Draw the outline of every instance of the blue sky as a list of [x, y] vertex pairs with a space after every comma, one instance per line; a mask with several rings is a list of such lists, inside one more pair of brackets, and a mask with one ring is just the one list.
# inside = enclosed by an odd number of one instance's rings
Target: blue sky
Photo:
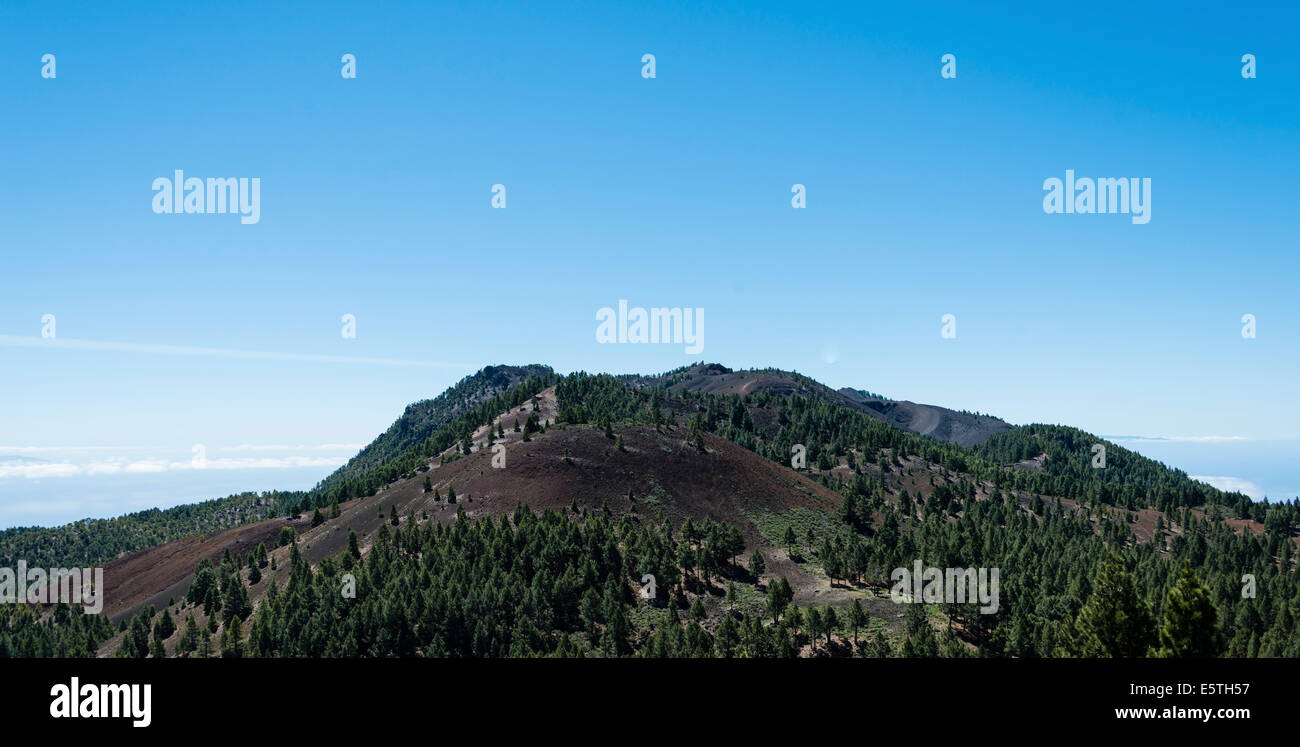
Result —
[[[386, 427], [408, 402], [430, 397], [484, 364], [545, 362], [560, 370], [663, 371], [697, 360], [794, 369], [828, 383], [1032, 422], [1062, 422], [1097, 432], [1174, 439], [1135, 446], [1194, 474], [1243, 480], [1274, 496], [1300, 492], [1300, 399], [1294, 396], [1300, 337], [1295, 229], [1300, 117], [1294, 39], [1300, 12], [1276, 4], [1225, 10], [1194, 4], [1098, 4], [1046, 13], [1033, 3], [996, 13], [941, 4], [617, 3], [330, 4], [231, 3], [213, 7], [8, 2], [0, 46], [0, 524], [44, 523], [253, 489], [308, 487], [351, 451]], [[597, 345], [596, 310], [618, 303], [706, 309], [704, 353], [688, 357], [680, 345]], [[1070, 170], [1091, 177], [1150, 177], [1152, 221], [1140, 226], [1121, 215], [1045, 215], [1042, 182]], [[233, 215], [155, 215], [151, 182], [178, 169], [197, 177], [259, 177], [261, 221], [245, 226]], [[281, 353], [289, 359], [78, 347], [77, 341]], [[182, 468], [197, 443], [214, 459], [265, 458], [199, 474]], [[58, 345], [39, 345], [42, 314], [56, 315]], [[31, 469], [36, 460], [80, 467], [68, 476]], [[148, 484], [123, 464], [176, 473]], [[807, 185], [807, 209], [790, 207], [794, 183]], [[957, 78], [940, 77], [942, 55], [957, 55]], [[507, 209], [491, 208], [491, 186], [507, 186]], [[940, 337], [942, 315], [957, 316], [957, 338]], [[357, 316], [357, 338], [341, 337], [342, 314]], [[1257, 338], [1242, 339], [1241, 316], [1256, 315]], [[40, 76], [45, 53], [57, 55], [57, 78]], [[1257, 56], [1257, 79], [1240, 75], [1245, 53]], [[357, 57], [356, 79], [339, 75], [345, 53]], [[656, 78], [640, 76], [645, 53], [656, 55]]]

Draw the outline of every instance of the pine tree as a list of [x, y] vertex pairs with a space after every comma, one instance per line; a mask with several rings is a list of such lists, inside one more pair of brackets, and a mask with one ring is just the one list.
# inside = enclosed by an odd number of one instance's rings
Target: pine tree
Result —
[[155, 624], [154, 629], [154, 634], [163, 639], [170, 637], [175, 632], [176, 628], [173, 619], [168, 610], [164, 609], [159, 619]]
[[731, 658], [735, 648], [739, 641], [739, 636], [734, 618], [728, 616], [719, 624], [715, 634], [715, 647], [720, 657]]
[[1152, 655], [1162, 658], [1215, 658], [1223, 651], [1222, 637], [1218, 627], [1216, 610], [1210, 598], [1209, 589], [1202, 584], [1186, 559], [1179, 578], [1166, 597], [1162, 624], [1159, 633], [1159, 647]]
[[221, 654], [223, 658], [240, 658], [242, 654], [242, 624], [239, 617], [233, 617], [224, 629], [221, 638]]
[[177, 654], [183, 656], [187, 656], [197, 650], [199, 637], [199, 631], [192, 613], [187, 616], [185, 627], [177, 648]]
[[154, 614], [154, 609], [150, 606], [146, 606], [132, 618], [126, 629], [127, 631], [116, 653], [116, 658], [135, 658], [142, 659], [147, 657], [151, 651], [149, 622]]
[[938, 643], [921, 602], [914, 602], [907, 605], [908, 609], [905, 613], [904, 628], [907, 636], [902, 645], [901, 656], [908, 658], [935, 658], [939, 655]]
[[804, 615], [798, 606], [791, 604], [785, 608], [783, 624], [789, 627], [792, 633], [797, 636], [805, 623]]
[[821, 634], [824, 628], [824, 622], [821, 614], [816, 607], [809, 607], [807, 614], [807, 630], [814, 654], [816, 650], [816, 640]]
[[852, 632], [853, 638], [853, 644], [856, 649], [858, 645], [858, 630], [868, 623], [869, 619], [862, 605], [860, 600], [855, 598], [849, 613], [848, 622]]
[[[246, 617], [251, 611], [251, 605], [246, 587], [237, 576], [230, 576], [225, 584], [226, 588], [222, 598], [222, 611], [223, 621], [228, 624], [233, 617]], [[294, 545], [295, 552], [298, 546]]]
[[828, 606], [825, 611], [822, 621], [827, 643], [827, 650], [830, 651], [831, 641], [831, 634], [839, 627], [839, 620], [834, 608]]
[[278, 534], [277, 547], [282, 547], [296, 542], [296, 532], [291, 526], [283, 526]]
[[882, 629], [872, 639], [868, 647], [868, 655], [873, 658], [889, 658], [893, 652], [886, 636]]
[[1133, 576], [1126, 572], [1118, 558], [1111, 553], [1101, 563], [1090, 595], [1072, 624], [1064, 630], [1057, 655], [1090, 658], [1122, 658], [1143, 657], [1156, 642], [1154, 622], [1146, 602], [1140, 598]]
[[765, 560], [760, 551], [756, 548], [750, 557], [749, 564], [749, 569], [756, 583], [760, 582], [762, 574], [765, 572]]
[[788, 580], [784, 577], [779, 577], [768, 584], [768, 610], [775, 623], [793, 599], [793, 593]]

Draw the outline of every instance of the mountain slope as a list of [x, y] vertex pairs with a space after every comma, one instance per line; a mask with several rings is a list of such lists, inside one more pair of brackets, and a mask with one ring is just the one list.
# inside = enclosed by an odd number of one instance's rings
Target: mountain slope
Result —
[[961, 412], [942, 407], [888, 399], [850, 388], [835, 390], [799, 374], [772, 369], [737, 371], [718, 364], [698, 364], [658, 376], [631, 376], [623, 378], [633, 385], [642, 388], [662, 386], [671, 392], [693, 392], [720, 395], [742, 395], [765, 390], [784, 396], [818, 397], [863, 413], [906, 431], [965, 446], [977, 445], [992, 435], [1010, 429], [1012, 425], [992, 416]]
[[[933, 656], [941, 652], [923, 620], [907, 622], [886, 595], [889, 569], [922, 560], [956, 567], [1002, 567], [1006, 606], [989, 618], [951, 607], [942, 630], [942, 655], [1046, 656], [1071, 649], [1068, 631], [1104, 558], [1118, 552], [1134, 571], [1144, 602], [1156, 611], [1184, 562], [1204, 576], [1218, 609], [1230, 656], [1300, 655], [1300, 628], [1285, 599], [1300, 596], [1296, 563], [1300, 503], [1264, 507], [1191, 481], [1185, 474], [1117, 447], [1106, 470], [1089, 467], [1095, 436], [1059, 426], [1009, 427], [971, 448], [898, 428], [868, 401], [884, 398], [835, 392], [800, 375], [776, 371], [738, 373], [710, 365], [653, 377], [574, 374], [547, 385], [548, 374], [493, 393], [418, 439], [386, 437], [371, 453], [376, 459], [339, 483], [358, 496], [342, 500], [340, 487], [314, 494], [313, 501], [338, 515], [279, 519], [157, 546], [111, 563], [105, 570], [107, 612], [133, 626], [98, 649], [111, 656], [127, 639], [141, 653], [139, 611], [159, 607], [209, 620], [203, 608], [177, 605], [202, 559], [220, 563], [259, 617], [251, 634], [266, 655], [502, 655], [508, 650], [571, 656], [574, 642], [588, 652], [609, 644], [608, 627], [626, 613], [637, 620], [605, 653], [700, 651], [729, 650], [723, 595], [738, 586], [741, 622], [777, 636], [776, 649], [750, 642], [750, 656], [793, 648], [804, 655], [852, 654], [856, 647], [828, 636], [823, 645], [769, 614], [763, 599], [777, 579], [788, 580], [795, 605], [864, 606], [872, 621], [877, 655]], [[671, 609], [705, 607], [688, 645], [660, 639], [681, 629], [630, 593], [648, 567], [671, 592]], [[339, 570], [354, 562], [368, 600], [356, 611], [331, 597]], [[284, 632], [280, 627], [305, 615], [327, 628], [349, 618], [339, 635], [365, 634], [342, 648], [319, 648], [335, 634]], [[260, 581], [244, 583], [242, 570], [253, 547], [275, 545], [287, 527], [297, 540], [274, 550]], [[509, 537], [540, 528], [567, 549], [529, 548], [522, 568]], [[1236, 586], [1244, 571], [1257, 576], [1268, 594], [1244, 600]], [[437, 619], [416, 625], [408, 614], [429, 614], [449, 592], [471, 607], [437, 607]], [[767, 558], [764, 573], [751, 575], [739, 561], [753, 552]], [[554, 579], [532, 563], [561, 562], [569, 580]], [[428, 587], [430, 569], [458, 584], [451, 589]], [[604, 602], [574, 596], [598, 584]], [[525, 598], [556, 604], [554, 617]], [[516, 608], [531, 611], [531, 623], [514, 618]], [[178, 652], [176, 632], [161, 645]], [[352, 532], [357, 536], [357, 555], [347, 553]]]
[[[312, 491], [316, 505], [321, 505], [325, 497], [343, 499], [372, 493], [378, 483], [392, 478], [383, 468], [423, 448], [442, 434], [449, 441], [462, 434], [448, 429], [481, 408], [494, 409], [494, 402], [502, 404], [508, 399], [533, 393], [547, 385], [555, 373], [549, 366], [532, 364], [524, 366], [487, 366], [431, 400], [423, 400], [408, 406], [400, 418], [344, 465], [323, 480]], [[444, 446], [432, 446], [435, 451]]]
[[[627, 515], [646, 523], [713, 520], [741, 527], [748, 548], [767, 547], [751, 517], [799, 508], [833, 512], [841, 499], [835, 492], [807, 477], [715, 436], [705, 436], [702, 450], [687, 442], [689, 432], [681, 426], [620, 426], [613, 440], [593, 426], [550, 427], [524, 439], [512, 426], [533, 412], [532, 402], [502, 413], [493, 421], [508, 432], [495, 443], [505, 447], [505, 468], [493, 468], [493, 458], [500, 453], [477, 446], [466, 456], [453, 446], [410, 475], [384, 486], [373, 496], [340, 504], [340, 516], [310, 528], [307, 516], [275, 520], [158, 546], [110, 563], [105, 570], [109, 614], [118, 619], [129, 617], [148, 603], [160, 608], [182, 597], [193, 577], [194, 566], [203, 558], [215, 561], [227, 550], [237, 555], [250, 551], [259, 541], [271, 545], [283, 526], [299, 531], [303, 557], [312, 564], [345, 550], [350, 528], [367, 548], [395, 510], [403, 517], [427, 515], [432, 522], [453, 523], [459, 514], [471, 519], [510, 515], [522, 501], [537, 511], [568, 509], [574, 502], [584, 511], [610, 510], [615, 518]], [[555, 389], [540, 392], [537, 411], [547, 422], [556, 416]], [[456, 503], [447, 502], [449, 487], [460, 497]], [[424, 492], [424, 477], [437, 492]], [[474, 435], [485, 439], [486, 426]]]
[[849, 388], [843, 388], [837, 392], [862, 412], [875, 412], [895, 426], [907, 431], [968, 447], [980, 444], [992, 436], [1013, 428], [1010, 424], [992, 416], [951, 410], [947, 408], [904, 401], [889, 400]]

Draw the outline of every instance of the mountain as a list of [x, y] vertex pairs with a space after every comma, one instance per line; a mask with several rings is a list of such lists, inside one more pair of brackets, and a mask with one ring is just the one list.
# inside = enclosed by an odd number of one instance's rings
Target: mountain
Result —
[[874, 413], [897, 427], [910, 432], [965, 446], [979, 445], [992, 436], [1012, 428], [1010, 424], [994, 416], [955, 411], [947, 408], [904, 401], [895, 401], [872, 395], [862, 390], [843, 388], [838, 393], [863, 412]]
[[[834, 390], [799, 374], [774, 370], [737, 371], [709, 363], [657, 375], [556, 374], [548, 366], [493, 366], [468, 377], [437, 398], [415, 404], [346, 465], [286, 506], [281, 516], [156, 544], [106, 563], [106, 611], [122, 632], [74, 616], [60, 628], [0, 606], [0, 655], [196, 655], [224, 640], [227, 655], [288, 656], [785, 655], [1025, 656], [1088, 655], [1094, 619], [1080, 614], [1097, 578], [1115, 579], [1113, 554], [1149, 612], [1153, 652], [1166, 595], [1185, 566], [1198, 574], [1217, 610], [1211, 639], [1231, 656], [1300, 656], [1300, 630], [1286, 600], [1300, 598], [1296, 563], [1300, 503], [1266, 505], [1195, 482], [1185, 474], [1077, 429], [1045, 425], [1013, 426], [991, 417], [887, 399], [858, 390]], [[1001, 568], [1003, 604], [987, 615], [969, 605], [899, 606], [890, 599], [891, 571], [920, 561], [931, 567]], [[1268, 594], [1241, 596], [1242, 573], [1251, 574]], [[1106, 447], [1106, 467], [1093, 466], [1096, 445]], [[657, 595], [643, 599], [642, 584], [653, 575]], [[340, 594], [351, 577], [357, 595]]]
[[[522, 425], [532, 413], [548, 423], [557, 417], [556, 387], [550, 387], [525, 404], [499, 414], [493, 421], [507, 432], [494, 443], [505, 446], [505, 468], [492, 468], [493, 452], [483, 448], [487, 426], [475, 429], [470, 454], [461, 454], [455, 446], [365, 498], [340, 503], [340, 515], [313, 528], [307, 516], [299, 515], [171, 543], [110, 562], [105, 568], [109, 614], [117, 620], [132, 615], [147, 603], [163, 608], [169, 599], [179, 599], [192, 580], [195, 565], [204, 557], [216, 561], [226, 550], [239, 554], [262, 542], [273, 542], [283, 526], [299, 532], [303, 556], [314, 564], [345, 549], [348, 538], [345, 527], [357, 532], [363, 545], [369, 544], [394, 510], [404, 516], [427, 513], [433, 521], [452, 522], [460, 509], [468, 519], [511, 514], [521, 501], [537, 511], [568, 509], [576, 499], [587, 511], [608, 507], [616, 516], [639, 515], [647, 521], [667, 519], [678, 526], [686, 519], [715, 521], [742, 526], [748, 546], [762, 541], [751, 517], [801, 508], [831, 511], [838, 505], [839, 495], [807, 476], [773, 463], [714, 435], [704, 436], [703, 450], [687, 442], [689, 432], [681, 426], [620, 426], [623, 449], [597, 429], [551, 428], [524, 437]], [[445, 500], [450, 487], [460, 497], [455, 504]], [[423, 480], [427, 476], [437, 493], [424, 491]]]
[[624, 377], [637, 387], [665, 386], [669, 391], [683, 391], [741, 395], [760, 390], [769, 390], [785, 396], [793, 395], [822, 397], [877, 418], [903, 430], [964, 446], [978, 445], [992, 435], [1010, 429], [1011, 425], [1000, 419], [991, 416], [956, 411], [941, 407], [887, 399], [866, 391], [846, 387], [835, 391], [805, 376], [773, 369], [736, 371], [718, 364], [700, 364], [655, 377]]
[[55, 527], [16, 527], [0, 531], [0, 568], [13, 568], [20, 558], [31, 567], [77, 567], [100, 564], [129, 553], [198, 534], [264, 521], [292, 510], [306, 495], [300, 491], [268, 491], [259, 493], [247, 492], [193, 504], [186, 504], [166, 509], [149, 509], [108, 519], [89, 518]]
[[316, 488], [316, 492], [324, 492], [365, 478], [366, 474], [395, 457], [429, 440], [441, 429], [468, 413], [528, 381], [548, 381], [555, 373], [549, 366], [533, 364], [524, 366], [487, 366], [475, 374], [464, 378], [451, 388], [434, 398], [409, 405], [396, 421], [344, 465], [322, 481]]

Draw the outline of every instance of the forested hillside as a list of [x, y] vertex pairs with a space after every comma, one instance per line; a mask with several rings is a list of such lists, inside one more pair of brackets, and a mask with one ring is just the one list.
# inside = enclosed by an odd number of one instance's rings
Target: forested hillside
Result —
[[108, 519], [87, 519], [56, 527], [18, 527], [0, 531], [0, 567], [13, 567], [20, 558], [30, 567], [80, 567], [97, 565], [121, 555], [181, 538], [263, 520], [290, 512], [306, 495], [299, 491], [268, 491], [260, 493], [243, 493], [222, 498], [165, 509], [150, 509]]
[[[1091, 651], [1079, 643], [1075, 620], [1089, 598], [1098, 566], [1112, 552], [1131, 575], [1136, 594], [1154, 621], [1163, 612], [1164, 598], [1187, 564], [1207, 585], [1228, 655], [1300, 656], [1300, 571], [1296, 563], [1295, 531], [1300, 524], [1300, 501], [1267, 505], [1190, 480], [1185, 474], [1075, 429], [1050, 426], [1019, 428], [992, 437], [984, 446], [968, 450], [903, 432], [823, 399], [776, 396], [768, 390], [741, 396], [688, 393], [677, 396], [628, 389], [611, 377], [575, 374], [557, 386], [563, 421], [656, 421], [664, 410], [688, 416], [692, 429], [713, 432], [779, 462], [788, 463], [795, 443], [805, 446], [808, 467], [845, 496], [843, 532], [818, 539], [818, 561], [829, 577], [875, 588], [886, 584], [888, 571], [919, 558], [937, 567], [1000, 567], [1008, 604], [993, 617], [950, 609], [950, 620], [985, 652], [1023, 656], [1067, 655]], [[887, 476], [918, 468], [903, 465], [912, 456], [930, 465], [927, 485], [917, 495], [885, 486]], [[1140, 542], [1131, 528], [1139, 508], [1159, 511], [1154, 537]], [[1004, 466], [1045, 452], [1049, 455], [1042, 472]], [[1263, 534], [1244, 531], [1223, 521], [1231, 515], [1260, 520]], [[1106, 467], [1092, 468], [1093, 444], [1106, 444]], [[1254, 576], [1256, 595], [1243, 598], [1243, 575]], [[1137, 607], [1127, 612], [1145, 620]]]
[[411, 404], [391, 427], [311, 491], [276, 491], [243, 494], [165, 509], [150, 509], [108, 519], [88, 519], [57, 527], [16, 527], [0, 531], [0, 566], [12, 567], [18, 558], [24, 558], [29, 566], [62, 566], [98, 564], [123, 554], [193, 535], [299, 512], [355, 496], [372, 495], [380, 486], [412, 468], [424, 456], [441, 450], [438, 444], [451, 443], [461, 436], [466, 423], [474, 423], [504, 407], [517, 403], [548, 385], [554, 372], [545, 365], [522, 366], [488, 366], [433, 399]]
[[[1020, 427], [995, 435], [972, 451], [978, 455], [997, 464], [1008, 465], [1041, 457], [1041, 479], [1031, 481], [1041, 492], [1130, 508], [1150, 505], [1162, 511], [1182, 506], [1199, 506], [1209, 503], [1227, 507], [1238, 517], [1263, 520], [1267, 504], [1255, 502], [1241, 493], [1225, 493], [1204, 483], [1191, 480], [1187, 474], [1091, 434], [1070, 427], [1037, 424]], [[1093, 467], [1094, 445], [1104, 446], [1104, 467]]]
[[437, 398], [412, 405], [395, 424], [346, 464], [315, 487], [307, 498], [311, 505], [322, 507], [350, 498], [372, 495], [382, 486], [414, 470], [458, 441], [469, 442], [469, 434], [475, 427], [488, 422], [499, 413], [517, 406], [554, 382], [557, 378], [549, 366], [532, 365], [527, 367], [490, 366], [466, 378]]
[[[706, 377], [731, 375], [718, 367], [675, 372], [658, 379], [544, 372], [507, 388], [466, 379], [462, 393], [474, 404], [435, 428], [425, 419], [425, 439], [391, 435], [371, 446], [372, 463], [336, 475], [298, 503], [314, 507], [308, 540], [282, 528], [277, 548], [244, 546], [215, 562], [200, 561], [186, 598], [159, 610], [147, 605], [115, 636], [95, 622], [11, 612], [0, 621], [0, 654], [158, 656], [1165, 656], [1300, 657], [1300, 567], [1296, 564], [1300, 501], [1262, 505], [1193, 481], [1183, 473], [1073, 428], [1040, 425], [1010, 428], [971, 448], [907, 432], [786, 375], [774, 387], [715, 385]], [[999, 568], [1001, 603], [993, 614], [979, 614], [976, 604], [892, 604], [890, 571], [918, 561], [932, 568]], [[496, 471], [487, 465], [492, 443], [509, 444], [513, 467]], [[745, 460], [796, 479], [786, 483], [763, 477]], [[603, 486], [565, 495], [559, 504], [553, 485]], [[726, 500], [727, 484], [747, 495], [763, 490], [764, 499]], [[354, 597], [338, 593], [345, 573], [356, 581]], [[653, 599], [641, 594], [647, 573], [659, 587]], [[545, 511], [518, 504], [531, 496], [546, 502]], [[1106, 448], [1105, 466], [1093, 466], [1097, 443]]]

